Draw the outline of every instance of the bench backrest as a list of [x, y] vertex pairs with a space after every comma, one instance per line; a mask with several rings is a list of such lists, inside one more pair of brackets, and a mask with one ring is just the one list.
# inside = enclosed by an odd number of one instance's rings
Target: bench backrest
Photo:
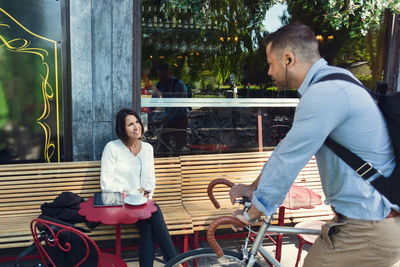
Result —
[[171, 157], [169, 158], [155, 158], [156, 187], [155, 192], [153, 198], [160, 206], [182, 206], [181, 189], [181, 166], [180, 161], [178, 157]]
[[[220, 178], [227, 179], [234, 183], [241, 183], [248, 184], [255, 180], [259, 174], [264, 164], [268, 159], [272, 152], [251, 152], [249, 153], [215, 154], [205, 155], [185, 156], [181, 156], [182, 182], [182, 196], [183, 202], [199, 201], [204, 200], [209, 200], [207, 193], [207, 187], [210, 181]], [[230, 189], [223, 185], [217, 185], [214, 189], [214, 194], [217, 200], [227, 200], [230, 196], [226, 193]]]
[[[202, 205], [211, 205], [207, 192], [208, 183], [214, 179], [220, 178], [224, 178], [236, 183], [241, 183], [248, 184], [254, 181], [260, 173], [264, 164], [272, 154], [272, 150], [266, 152], [241, 153], [231, 154], [218, 154], [187, 156], [181, 156], [182, 182], [182, 197], [183, 203], [189, 207], [195, 207], [194, 203], [198, 202]], [[314, 156], [300, 172], [295, 180], [294, 184], [308, 188], [321, 195], [323, 200], [325, 199], [320, 180], [318, 168]], [[333, 214], [329, 206], [323, 204], [311, 209], [304, 209], [292, 210], [286, 209], [285, 218], [285, 222], [296, 222], [304, 220], [325, 220], [331, 218]], [[228, 192], [230, 188], [224, 185], [219, 185], [214, 188], [214, 194], [222, 208], [232, 209]]]
[[77, 162], [29, 164], [0, 165], [0, 216], [4, 215], [27, 214], [36, 214], [41, 213], [39, 206], [45, 202], [51, 202], [57, 196], [65, 191], [70, 191], [78, 194], [83, 197], [87, 197], [92, 196], [94, 192], [99, 191], [100, 186], [99, 184], [100, 166], [99, 162]]
[[[100, 161], [88, 161], [84, 162], [42, 163], [0, 165], [0, 217], [4, 215], [14, 215], [18, 214], [22, 215], [32, 214], [36, 215], [41, 213], [39, 206], [45, 202], [51, 202], [60, 194], [65, 191], [69, 191], [77, 194], [85, 198], [93, 196], [94, 192], [100, 192]], [[173, 158], [165, 158], [155, 159], [156, 181], [156, 188], [154, 196], [154, 200], [160, 205], [181, 205], [181, 182], [179, 157]]]

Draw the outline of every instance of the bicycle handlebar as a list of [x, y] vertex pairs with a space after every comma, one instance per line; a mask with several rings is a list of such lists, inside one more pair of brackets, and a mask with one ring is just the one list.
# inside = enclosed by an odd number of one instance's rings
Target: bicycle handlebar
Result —
[[222, 216], [213, 221], [209, 226], [207, 232], [207, 239], [210, 246], [218, 257], [222, 257], [224, 254], [223, 250], [217, 242], [215, 238], [214, 234], [218, 226], [224, 224], [232, 224], [239, 227], [243, 227], [246, 226], [243, 222], [238, 219], [238, 218], [230, 216]]
[[220, 208], [220, 205], [216, 199], [213, 194], [213, 188], [218, 184], [223, 184], [228, 186], [229, 187], [233, 187], [234, 185], [235, 184], [225, 179], [216, 179], [212, 181], [211, 181], [208, 186], [207, 191], [208, 195], [214, 206], [218, 209]]

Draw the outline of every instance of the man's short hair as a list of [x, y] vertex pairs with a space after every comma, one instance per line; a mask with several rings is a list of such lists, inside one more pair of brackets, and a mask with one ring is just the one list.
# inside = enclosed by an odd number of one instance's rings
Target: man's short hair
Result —
[[170, 68], [168, 64], [164, 62], [162, 62], [158, 65], [157, 69], [163, 71], [170, 71]]
[[291, 49], [295, 52], [297, 52], [299, 56], [306, 60], [311, 60], [319, 58], [318, 42], [314, 33], [312, 29], [306, 25], [300, 23], [296, 23], [284, 26], [269, 35], [265, 39], [265, 43], [266, 47], [271, 42], [271, 51], [277, 52], [278, 50], [282, 50], [287, 48]]

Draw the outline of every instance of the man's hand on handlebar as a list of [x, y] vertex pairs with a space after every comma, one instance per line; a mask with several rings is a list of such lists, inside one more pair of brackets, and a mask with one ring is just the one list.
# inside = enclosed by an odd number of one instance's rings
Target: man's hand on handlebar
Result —
[[[237, 217], [239, 220], [243, 222], [247, 225], [252, 224], [246, 220], [243, 215], [243, 210], [235, 210], [232, 214], [233, 217]], [[240, 231], [244, 230], [243, 229], [243, 227], [239, 227], [235, 225], [232, 224], [231, 227], [235, 232]]]
[[[237, 218], [245, 224], [248, 225], [250, 225], [254, 223], [259, 220], [259, 219], [262, 215], [262, 212], [258, 211], [256, 207], [253, 205], [251, 205], [249, 209], [247, 211], [247, 217], [243, 214], [245, 210], [237, 210], [233, 212], [232, 216]], [[231, 226], [235, 232], [239, 230], [239, 231], [243, 230], [243, 227], [238, 227], [234, 225]]]
[[[229, 193], [232, 204], [238, 203], [246, 208], [243, 210], [238, 210], [233, 213], [232, 216], [223, 216], [216, 219], [212, 222], [208, 228], [207, 233], [207, 239], [211, 247], [214, 251], [218, 257], [222, 257], [224, 253], [222, 249], [218, 244], [216, 240], [214, 235], [215, 231], [219, 225], [226, 224], [231, 224], [234, 231], [240, 230], [244, 227], [253, 223], [261, 217], [262, 213], [257, 210], [251, 203], [250, 199], [252, 196], [254, 190], [257, 186], [260, 178], [260, 176], [250, 185], [244, 185], [242, 184], [236, 185], [228, 180], [220, 178], [214, 180], [210, 182], [207, 189], [207, 193], [214, 206], [218, 209], [220, 208], [220, 205], [215, 197], [213, 193], [213, 189], [216, 185], [221, 184], [225, 185], [232, 188]], [[247, 214], [242, 212], [247, 209]]]
[[254, 185], [236, 184], [238, 185], [234, 185], [229, 192], [231, 202], [232, 202], [233, 205], [235, 203], [235, 199], [241, 197], [248, 197], [250, 200], [252, 197], [253, 191], [256, 189], [252, 186]]

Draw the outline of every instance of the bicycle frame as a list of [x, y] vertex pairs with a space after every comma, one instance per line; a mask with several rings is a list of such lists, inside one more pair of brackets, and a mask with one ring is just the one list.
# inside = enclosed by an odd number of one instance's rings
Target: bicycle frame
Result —
[[265, 249], [261, 246], [267, 232], [272, 233], [270, 232], [281, 234], [305, 234], [320, 235], [322, 230], [309, 229], [281, 226], [270, 225], [270, 223], [266, 220], [271, 220], [268, 218], [264, 218], [262, 224], [259, 229], [257, 236], [250, 251], [250, 255], [246, 266], [249, 267], [253, 266], [255, 262], [255, 255], [259, 252], [266, 259], [272, 264], [277, 267], [282, 267], [282, 265]]
[[[242, 246], [243, 263], [248, 260], [247, 266], [252, 267], [255, 262], [255, 256], [258, 252], [269, 262], [275, 266], [280, 267], [282, 266], [272, 255], [261, 246], [267, 231], [268, 233], [289, 234], [306, 234], [319, 235], [321, 234], [321, 230], [299, 228], [292, 227], [271, 225], [272, 216], [268, 216], [264, 217], [261, 225], [258, 231], [257, 236], [249, 253], [247, 251], [248, 240], [252, 230], [236, 217], [223, 216], [214, 220], [209, 226], [207, 233], [207, 239], [210, 246], [218, 257], [223, 256], [224, 252], [217, 242], [214, 235], [215, 231], [219, 225], [226, 224], [231, 224], [240, 227], [246, 227], [249, 231], [249, 235], [246, 240], [244, 248]], [[213, 194], [213, 189], [215, 185], [222, 184], [232, 188], [234, 184], [228, 180], [222, 179], [215, 179], [209, 183], [207, 190], [208, 195], [211, 201], [217, 209], [221, 207]], [[245, 209], [249, 208], [251, 204], [248, 199], [244, 198], [237, 203], [242, 203]]]

